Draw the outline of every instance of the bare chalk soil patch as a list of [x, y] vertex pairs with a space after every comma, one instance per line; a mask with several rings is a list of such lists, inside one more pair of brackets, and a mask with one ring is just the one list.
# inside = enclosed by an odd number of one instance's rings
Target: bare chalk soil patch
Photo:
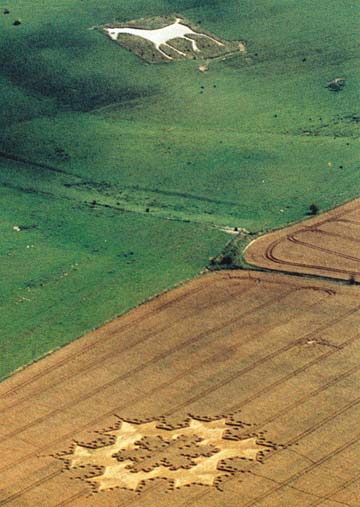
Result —
[[243, 52], [241, 48], [245, 47], [245, 43], [240, 41], [226, 41], [206, 31], [183, 18], [177, 17], [157, 17], [155, 18], [146, 18], [132, 21], [124, 25], [115, 23], [101, 27], [101, 31], [110, 38], [150, 63], [172, 62], [177, 60], [201, 58], [205, 59], [218, 57]]

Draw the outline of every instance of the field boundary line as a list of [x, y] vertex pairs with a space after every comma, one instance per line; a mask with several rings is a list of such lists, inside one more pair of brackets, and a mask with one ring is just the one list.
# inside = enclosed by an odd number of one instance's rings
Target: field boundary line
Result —
[[[0, 399], [5, 398], [10, 395], [16, 394], [16, 391], [34, 382], [45, 375], [64, 365], [68, 361], [73, 359], [78, 355], [93, 349], [98, 345], [96, 340], [96, 342], [83, 346], [80, 350], [75, 352], [64, 358], [60, 361], [48, 367], [39, 373], [9, 389], [0, 395]], [[175, 302], [176, 303], [180, 300], [185, 299], [185, 296], [191, 296], [206, 289], [203, 287], [183, 295], [176, 299], [174, 299], [157, 308], [150, 310], [143, 316], [138, 317], [135, 321], [125, 324], [118, 329], [111, 331], [108, 336], [104, 336], [104, 341], [110, 340], [114, 334], [130, 328], [140, 322], [159, 313]], [[121, 319], [130, 313], [133, 309], [114, 319], [94, 330], [89, 332], [85, 337], [89, 338], [89, 334], [93, 334], [104, 328], [104, 327], [114, 325], [117, 319]], [[64, 346], [66, 347], [76, 344], [76, 340]], [[91, 335], [91, 339], [96, 338]], [[84, 337], [80, 337], [79, 340]]]
[[[194, 343], [194, 337], [191, 337], [175, 347], [171, 349], [158, 354], [150, 360], [129, 371], [122, 374], [105, 384], [85, 394], [79, 398], [70, 402], [64, 406], [58, 408], [30, 423], [7, 434], [0, 437], [0, 442], [6, 439], [17, 435], [39, 423], [43, 422], [55, 415], [91, 397], [106, 388], [110, 387], [134, 374], [138, 373], [150, 365], [160, 361], [171, 354], [178, 351], [187, 346]], [[249, 314], [253, 313], [253, 311], [248, 311], [236, 318], [231, 320], [224, 325], [215, 327], [211, 330], [199, 334], [196, 339], [198, 341], [204, 337], [211, 333], [215, 333], [226, 327], [230, 326], [237, 322]], [[256, 311], [278, 302], [282, 299], [286, 297], [294, 291], [292, 290], [280, 297], [267, 302], [256, 308]], [[88, 427], [91, 424], [87, 424], [84, 428]], [[101, 415], [100, 420], [103, 418]]]
[[[42, 394], [48, 390], [58, 386], [65, 382], [78, 376], [90, 370], [94, 367], [99, 366], [99, 360], [104, 361], [110, 358], [123, 354], [154, 337], [168, 328], [166, 324], [162, 328], [155, 331], [153, 329], [147, 332], [143, 338], [124, 347], [120, 350], [116, 351], [111, 351], [100, 357], [98, 357], [81, 369], [75, 371], [71, 374], [61, 378], [58, 382], [49, 384], [44, 389], [30, 393], [29, 395], [26, 395], [13, 403], [5, 407], [4, 412], [14, 408], [23, 402], [28, 401], [37, 395]], [[255, 289], [255, 287], [251, 287], [247, 290], [241, 290], [240, 294], [248, 292]], [[106, 337], [102, 342], [103, 343], [114, 336], [117, 332], [113, 332], [111, 336]], [[68, 361], [77, 360], [77, 355], [74, 354]], [[218, 302], [214, 302], [206, 308], [211, 308], [219, 303]], [[238, 292], [234, 292], [230, 295], [233, 297]], [[193, 312], [190, 316], [194, 315], [197, 312]], [[181, 317], [179, 320], [187, 319]]]
[[[113, 415], [118, 410], [122, 409], [124, 407], [120, 406], [121, 407], [115, 407], [110, 411], [87, 423], [82, 427], [72, 431], [67, 434], [60, 437], [54, 441], [47, 445], [41, 448], [40, 451], [43, 451], [47, 449], [51, 446], [59, 442], [61, 442], [69, 438], [73, 435]], [[10, 469], [17, 465], [17, 463], [30, 458], [35, 454], [30, 452], [29, 454], [10, 464], [0, 469], [0, 472], [6, 470]], [[284, 294], [281, 298], [277, 298], [276, 302], [286, 297], [293, 292], [295, 292], [297, 288]], [[271, 303], [267, 302], [259, 307], [265, 307]], [[349, 313], [354, 313], [360, 309], [360, 305], [358, 308]], [[232, 325], [232, 320], [231, 322], [226, 325]], [[235, 320], [240, 320], [243, 316], [238, 319], [232, 319]], [[49, 418], [52, 414], [48, 414]], [[221, 326], [220, 329], [221, 329], [225, 326]], [[61, 412], [64, 409], [59, 409]], [[79, 403], [77, 401], [72, 403]], [[251, 313], [250, 311], [245, 313]], [[346, 318], [346, 315], [343, 317]], [[134, 403], [134, 401], [131, 402]]]

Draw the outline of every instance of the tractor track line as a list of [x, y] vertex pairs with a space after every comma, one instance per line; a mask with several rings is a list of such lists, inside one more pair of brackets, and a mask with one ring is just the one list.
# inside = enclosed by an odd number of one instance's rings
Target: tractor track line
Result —
[[343, 240], [345, 240], [356, 243], [360, 243], [360, 239], [353, 238], [349, 236], [342, 235], [342, 234], [329, 231], [327, 231], [320, 229], [315, 229], [311, 232], [318, 233], [319, 233], [322, 235], [339, 238]]
[[277, 303], [289, 295], [294, 292], [294, 289], [276, 298], [271, 298], [271, 301], [267, 301], [263, 304], [258, 306], [256, 309], [250, 310], [224, 324], [215, 327], [211, 330], [200, 333], [195, 337], [191, 337], [183, 342], [168, 350], [158, 354], [148, 361], [120, 375], [107, 383], [97, 387], [97, 388], [72, 401], [63, 406], [58, 408], [30, 423], [1, 437], [0, 442], [17, 435], [35, 425], [43, 422], [55, 415], [81, 402], [86, 400], [105, 389], [114, 385], [118, 382], [124, 380], [150, 366], [164, 359], [170, 355], [194, 343], [209, 335], [210, 333], [213, 334], [242, 320], [243, 318], [267, 307]]
[[[301, 367], [279, 380], [257, 392], [240, 403], [231, 407], [229, 411], [236, 411], [241, 409], [261, 396], [269, 392], [274, 388], [279, 386], [290, 379], [295, 377], [312, 367], [342, 350], [356, 341], [360, 338], [360, 334], [340, 344], [338, 348], [334, 348], [330, 350]], [[350, 374], [352, 374], [359, 370], [360, 370], [360, 366], [357, 366], [333, 379], [318, 389], [310, 393], [309, 397], [315, 393], [322, 392], [335, 381], [340, 380], [344, 377], [345, 379]], [[294, 404], [288, 406], [294, 407], [303, 403], [306, 397], [302, 397], [300, 401]], [[267, 420], [267, 422], [272, 422], [271, 418]]]
[[292, 243], [302, 245], [300, 246], [305, 246], [307, 248], [323, 252], [332, 255], [357, 262], [360, 262], [360, 258], [342, 253], [340, 252], [316, 245], [314, 245], [308, 242], [297, 239], [295, 235], [300, 233], [304, 231], [299, 231], [295, 233], [287, 236], [287, 240]]
[[[284, 260], [279, 258], [274, 255], [274, 250], [279, 244], [286, 239], [282, 238], [281, 239], [273, 242], [267, 247], [264, 255], [264, 259], [276, 264], [283, 266], [290, 266], [299, 267], [307, 269], [312, 269], [320, 271], [324, 271], [332, 273], [349, 274], [347, 275], [354, 274], [360, 274], [360, 273], [352, 270], [347, 270], [335, 268], [330, 268], [323, 266], [303, 263]], [[274, 269], [273, 267], [269, 269]]]
[[87, 488], [77, 493], [55, 505], [55, 507], [63, 507], [67, 505], [72, 505], [74, 500], [76, 500], [85, 496], [89, 494], [89, 488]]
[[8, 497], [3, 500], [0, 500], [0, 506], [16, 500], [22, 496], [52, 479], [53, 479], [61, 475], [62, 471], [57, 471], [52, 473], [46, 476], [31, 484], [22, 490]]
[[[87, 363], [85, 367], [77, 370], [71, 374], [61, 378], [58, 382], [50, 383], [44, 388], [26, 395], [22, 398], [15, 400], [14, 403], [8, 405], [4, 408], [4, 412], [14, 408], [24, 402], [28, 401], [37, 395], [41, 395], [47, 391], [64, 383], [76, 377], [97, 367], [101, 367], [101, 363], [107, 360], [123, 354], [163, 332], [168, 329], [168, 325], [161, 327], [163, 328], [148, 331], [142, 338], [124, 347], [120, 350], [110, 352], [100, 357], [97, 357], [94, 361]], [[242, 295], [250, 291], [255, 289], [255, 287], [251, 287], [246, 290], [242, 288], [241, 291], [231, 293], [231, 298], [239, 294]], [[117, 334], [115, 330], [102, 341], [102, 344]], [[73, 361], [78, 359], [78, 355], [76, 354], [69, 358], [67, 362]], [[218, 301], [216, 301], [206, 307], [210, 309], [214, 306], [218, 306]], [[196, 311], [188, 313], [190, 317], [196, 314]], [[182, 317], [177, 320], [185, 320], [189, 317]], [[173, 323], [177, 322], [175, 319]]]
[[[286, 484], [282, 483], [277, 487], [259, 497], [255, 498], [246, 504], [240, 507], [256, 507], [258, 501], [267, 497], [269, 493], [276, 491], [282, 487], [288, 485], [289, 479], [293, 480], [300, 477], [308, 472], [310, 467], [312, 469], [326, 461], [338, 453], [338, 449], [343, 450], [343, 448], [350, 447], [360, 439], [360, 433], [357, 437], [348, 443], [333, 451], [308, 467], [288, 479]], [[337, 411], [331, 414], [311, 427], [297, 435], [286, 443], [288, 446], [298, 442], [321, 427], [332, 421], [337, 417], [341, 415], [360, 403], [360, 396]], [[192, 499], [182, 505], [181, 507], [187, 507], [193, 505], [193, 502], [204, 497], [210, 492], [204, 491]], [[263, 458], [263, 462], [267, 461], [275, 455], [283, 451], [283, 449], [278, 449]], [[231, 478], [223, 481], [225, 483], [232, 479]]]
[[[50, 446], [64, 441], [80, 431], [84, 430], [93, 425], [101, 421], [106, 419], [108, 417], [113, 416], [115, 412], [124, 408], [129, 404], [125, 404], [124, 406], [115, 407], [110, 411], [85, 424], [85, 425], [80, 428], [73, 430], [67, 434], [60, 437], [56, 439], [49, 444], [41, 448], [38, 452], [47, 450]], [[0, 469], [0, 472], [7, 470], [12, 468], [24, 460], [29, 459], [38, 453], [32, 452], [16, 461]], [[356, 309], [349, 312], [345, 315], [341, 317], [345, 318], [358, 310], [360, 307]], [[137, 401], [139, 401], [144, 396], [148, 396], [149, 392], [144, 395], [141, 395]], [[294, 291], [290, 291], [289, 293], [282, 296], [283, 298], [292, 293]], [[136, 400], [133, 400], [129, 403], [133, 404]], [[341, 318], [337, 318], [337, 322], [341, 320]], [[263, 308], [267, 304], [261, 305]], [[253, 364], [254, 369], [257, 364]], [[300, 341], [304, 339], [305, 338], [301, 338]], [[225, 326], [221, 326], [221, 330], [222, 328]], [[164, 384], [165, 386], [168, 382]]]
[[[167, 382], [164, 382], [163, 386], [166, 386], [172, 383], [174, 383], [180, 378], [178, 377], [186, 376], [189, 372], [193, 371], [193, 365], [192, 367], [178, 375], [177, 377], [173, 379], [171, 383]], [[360, 367], [358, 367], [351, 370], [350, 370], [344, 374], [338, 377], [340, 378], [341, 377], [345, 378], [346, 376], [351, 374], [355, 369], [359, 369]], [[162, 386], [158, 386], [151, 391], [153, 392], [146, 393], [146, 396], [148, 396], [157, 392], [158, 392], [159, 388], [162, 388]], [[44, 478], [41, 483], [45, 482], [49, 479], [53, 478], [53, 474], [50, 475], [52, 476], [46, 477]], [[34, 488], [38, 487], [40, 485], [39, 481], [35, 483], [34, 484]], [[131, 400], [130, 404], [136, 403], [136, 400]], [[212, 359], [211, 358], [201, 362], [205, 363]], [[21, 496], [21, 492], [17, 492], [17, 496]], [[326, 389], [326, 387], [322, 388], [324, 389], [319, 389], [319, 391]], [[353, 339], [349, 340], [350, 341], [355, 340], [355, 336]], [[333, 379], [332, 383], [335, 383], [335, 379]], [[142, 397], [144, 396], [137, 397], [141, 399], [144, 398]], [[26, 493], [28, 490], [28, 488], [26, 488]], [[339, 349], [336, 349], [335, 353]], [[2, 505], [1, 502], [0, 505]], [[313, 364], [309, 365], [310, 366]]]
[[200, 398], [208, 395], [223, 387], [237, 378], [260, 365], [289, 350], [295, 347], [304, 341], [315, 336], [319, 333], [327, 329], [331, 326], [341, 321], [359, 311], [360, 307], [356, 307], [349, 311], [344, 315], [336, 318], [329, 323], [325, 324], [318, 329], [307, 333], [306, 335], [291, 342], [279, 349], [271, 353], [239, 371], [233, 374], [226, 379], [194, 396], [188, 401], [178, 405], [163, 415], [171, 415], [175, 413], [180, 409], [199, 400]]
[[[71, 361], [77, 357], [81, 353], [86, 352], [96, 346], [90, 344], [78, 352], [72, 354], [60, 361], [54, 365], [49, 367], [35, 375], [26, 381], [24, 381], [13, 388], [9, 389], [0, 395], [0, 400], [17, 393], [17, 390], [36, 381], [39, 378], [59, 367], [63, 366], [68, 360]], [[143, 320], [156, 314], [172, 303], [177, 303], [177, 299], [173, 300], [163, 305], [159, 308], [149, 312], [148, 313]], [[267, 284], [283, 285], [288, 287], [292, 287], [298, 290], [300, 289], [296, 285], [281, 281], [272, 282], [271, 280], [266, 280]], [[112, 338], [117, 333], [130, 326], [131, 325], [125, 325], [117, 330], [113, 331], [103, 338], [103, 342]], [[307, 289], [312, 290], [324, 291], [329, 293], [333, 293], [333, 291], [314, 286], [304, 287], [303, 288], [303, 290]], [[180, 296], [179, 299], [185, 298], [206, 289], [204, 288], [199, 288], [201, 289], [196, 289], [190, 293]], [[122, 316], [116, 317], [104, 326], [109, 326], [113, 324], [118, 320], [126, 316], [130, 312], [126, 312]], [[247, 277], [235, 276], [229, 278], [234, 279], [248, 281], [255, 279], [251, 277]], [[23, 337], [30, 335], [35, 330], [39, 328], [39, 325], [26, 333]], [[94, 333], [102, 328], [103, 326], [101, 326], [94, 331], [90, 331], [89, 334]], [[143, 319], [140, 318], [135, 321], [135, 324]], [[98, 293], [95, 290], [91, 295], [92, 296]], [[75, 340], [66, 345], [70, 346]], [[78, 338], [78, 339], [86, 337], [87, 335]], [[222, 276], [220, 280], [224, 279]], [[80, 306], [80, 302], [79, 304], [75, 306]], [[160, 297], [161, 295], [154, 297]]]
[[334, 457], [348, 449], [360, 441], [360, 432], [354, 438], [340, 446], [335, 449], [312, 464], [305, 468], [301, 471], [291, 476], [285, 481], [272, 488], [268, 491], [248, 502], [242, 507], [253, 507], [258, 502], [270, 497], [274, 493], [275, 493], [288, 486], [293, 482], [299, 479], [328, 461], [329, 460]]
[[[166, 309], [170, 306], [207, 289], [207, 287], [200, 287], [174, 298], [155, 309], [148, 311], [145, 315], [141, 316], [129, 323], [123, 325], [109, 333], [102, 339], [103, 343], [113, 338], [118, 333], [128, 329], [140, 322], [144, 322], [145, 320], [154, 316]], [[97, 342], [96, 342], [83, 346], [79, 351], [76, 351], [55, 364], [46, 368], [42, 371], [28, 379], [18, 384], [14, 387], [9, 389], [0, 395], [0, 399], [16, 394], [17, 390], [33, 383], [47, 374], [50, 373], [64, 365], [68, 361], [75, 359], [81, 354], [93, 349], [97, 346]], [[274, 283], [277, 285], [282, 285], [299, 289], [296, 285], [285, 282], [270, 282], [266, 281], [266, 283]], [[117, 320], [125, 317], [130, 312], [128, 312], [104, 325], [106, 326], [114, 325]], [[254, 280], [250, 277], [237, 276], [233, 278], [248, 281]], [[305, 288], [322, 291], [325, 289], [310, 286]], [[94, 331], [89, 332], [92, 334], [102, 329], [103, 325]], [[221, 275], [220, 281], [225, 278]], [[160, 296], [162, 295], [154, 297], [157, 298], [162, 297]], [[94, 336], [93, 340], [97, 340]]]
[[[94, 343], [86, 345], [79, 350], [71, 354], [55, 364], [48, 367], [39, 373], [9, 389], [0, 395], [0, 399], [5, 398], [8, 396], [16, 394], [17, 390], [18, 390], [33, 383], [47, 374], [59, 368], [71, 360], [75, 359], [79, 355], [95, 348], [98, 344], [95, 336]], [[194, 290], [170, 301], [159, 307], [149, 311], [143, 316], [141, 316], [131, 322], [125, 324], [113, 331], [103, 338], [103, 342], [111, 339], [116, 334], [132, 327], [138, 323], [156, 315], [172, 304], [176, 303], [205, 289], [207, 287], [202, 287], [202, 288]], [[113, 324], [116, 321], [112, 320], [109, 324], [105, 324], [105, 326]]]
[[[285, 413], [294, 408], [302, 403], [306, 402], [310, 397], [316, 395], [325, 390], [331, 385], [333, 385], [345, 378], [351, 375], [356, 371], [360, 369], [360, 367], [355, 367], [333, 379], [326, 384], [320, 388], [314, 391], [307, 396], [303, 398], [302, 402], [296, 403], [288, 407], [284, 410], [279, 412], [272, 418], [270, 422], [271, 422], [281, 415]], [[60, 475], [61, 471], [57, 473], [53, 473], [41, 479], [32, 485], [19, 492], [5, 500], [2, 504], [0, 501], [0, 506], [7, 502], [20, 497], [21, 495], [26, 493], [30, 490], [36, 488], [49, 480], [53, 479], [55, 476]], [[89, 493], [89, 490], [87, 489], [75, 495], [69, 499], [56, 505], [56, 507], [69, 504], [74, 498], [77, 498]], [[297, 441], [305, 437], [309, 431], [309, 429], [296, 437], [296, 441]], [[270, 421], [268, 420], [260, 424], [256, 429], [259, 429], [267, 424]], [[326, 418], [326, 422], [332, 420], [332, 418], [337, 416], [339, 414], [334, 414]], [[242, 436], [246, 437], [246, 433]], [[315, 425], [315, 427], [319, 425]], [[274, 453], [270, 454], [273, 455]]]
[[[333, 496], [343, 491], [353, 484], [354, 484], [360, 480], [360, 474], [357, 474], [357, 475], [350, 479], [345, 482], [336, 489], [324, 497], [316, 501], [310, 505], [308, 506], [311, 507], [316, 507], [320, 505], [325, 501], [327, 500], [331, 500]], [[349, 504], [344, 504], [347, 505]]]
[[349, 223], [360, 226], [360, 222], [355, 221], [350, 219], [344, 219], [340, 218], [336, 221], [340, 222]]

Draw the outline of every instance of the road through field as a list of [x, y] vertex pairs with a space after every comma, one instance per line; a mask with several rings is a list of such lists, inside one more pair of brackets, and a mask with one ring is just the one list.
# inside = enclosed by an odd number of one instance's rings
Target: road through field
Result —
[[360, 496], [360, 437], [354, 423], [360, 417], [360, 397], [357, 387], [360, 380], [360, 305], [358, 287], [279, 274], [235, 271], [208, 274], [158, 297], [27, 368], [0, 384], [0, 431], [1, 473], [0, 506], [139, 506], [213, 507], [357, 506]]

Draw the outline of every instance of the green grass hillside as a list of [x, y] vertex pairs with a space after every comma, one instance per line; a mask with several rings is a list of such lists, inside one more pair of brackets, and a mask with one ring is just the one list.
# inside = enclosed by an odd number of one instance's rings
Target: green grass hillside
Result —
[[[1, 280], [0, 307], [1, 318], [0, 365], [0, 376], [5, 376], [16, 368], [33, 360], [138, 304], [145, 299], [197, 274], [206, 263], [210, 255], [223, 247], [225, 235], [208, 227], [177, 221], [171, 221], [110, 208], [87, 204], [73, 198], [48, 191], [39, 191], [10, 184], [0, 187], [1, 216], [0, 273]], [[0, 171], [21, 171], [19, 164], [0, 165]], [[48, 186], [57, 186], [49, 177]]]
[[[256, 233], [302, 219], [313, 202], [323, 211], [360, 194], [359, 134], [360, 28], [360, 4], [354, 0], [285, 0], [155, 0], [150, 2], [143, 0], [58, 0], [10, 0], [4, 5], [11, 13], [0, 12], [0, 199], [1, 263], [0, 325], [1, 377], [165, 289], [195, 275], [225, 244], [229, 237], [213, 226], [239, 226]], [[245, 40], [248, 52], [222, 60], [207, 61], [209, 72], [199, 73], [199, 60], [149, 65], [90, 27], [140, 18], [168, 15], [176, 11], [224, 40]], [[335, 77], [345, 77], [345, 88], [336, 94], [325, 87]]]

